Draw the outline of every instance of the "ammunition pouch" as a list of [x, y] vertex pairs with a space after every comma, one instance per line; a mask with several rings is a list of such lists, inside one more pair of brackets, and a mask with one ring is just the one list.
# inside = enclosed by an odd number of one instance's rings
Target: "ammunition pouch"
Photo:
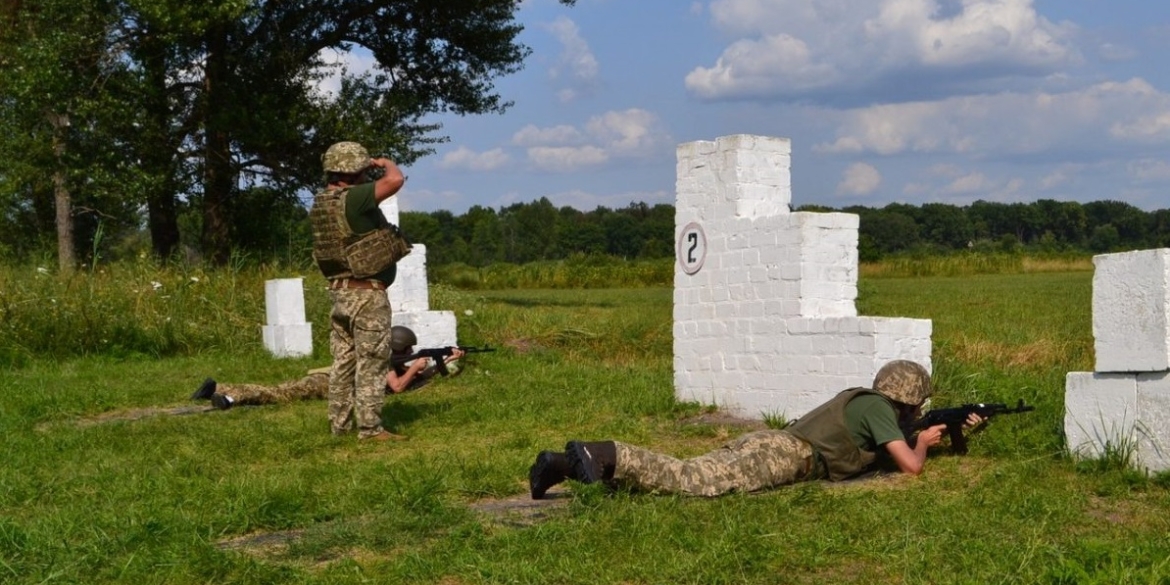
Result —
[[347, 244], [343, 250], [354, 278], [369, 278], [389, 268], [411, 252], [413, 246], [402, 234], [398, 227], [392, 224], [361, 236]]

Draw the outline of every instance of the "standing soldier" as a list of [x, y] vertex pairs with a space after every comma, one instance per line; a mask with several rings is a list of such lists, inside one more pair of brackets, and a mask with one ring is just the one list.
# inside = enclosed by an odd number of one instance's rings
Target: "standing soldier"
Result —
[[[391, 325], [391, 309], [386, 290], [396, 277], [396, 261], [409, 252], [409, 244], [385, 218], [377, 206], [401, 189], [406, 179], [393, 161], [383, 158], [372, 159], [365, 148], [356, 142], [339, 142], [329, 147], [322, 157], [327, 187], [316, 195], [310, 213], [314, 237], [313, 256], [328, 282], [332, 301], [330, 347], [333, 360], [328, 383], [329, 415], [332, 433], [339, 436], [357, 427], [359, 439], [389, 440], [406, 438], [383, 429], [381, 415], [388, 367]], [[371, 181], [368, 173], [375, 169], [381, 176]]]

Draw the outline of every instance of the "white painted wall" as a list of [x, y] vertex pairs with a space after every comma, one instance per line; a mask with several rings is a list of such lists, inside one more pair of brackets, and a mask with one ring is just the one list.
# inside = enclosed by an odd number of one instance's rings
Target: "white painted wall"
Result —
[[715, 404], [748, 417], [781, 414], [790, 418], [800, 416], [847, 387], [870, 385], [877, 369], [892, 359], [911, 359], [931, 369], [931, 324], [929, 320], [856, 316], [858, 216], [852, 214], [791, 212], [790, 162], [791, 146], [789, 139], [748, 135], [737, 135], [683, 144], [677, 148], [676, 217], [676, 257], [674, 300], [674, 385], [677, 398]]

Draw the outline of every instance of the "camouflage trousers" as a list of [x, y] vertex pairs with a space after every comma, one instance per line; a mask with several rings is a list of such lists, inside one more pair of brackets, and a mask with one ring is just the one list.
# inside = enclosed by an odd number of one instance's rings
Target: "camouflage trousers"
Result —
[[390, 349], [391, 309], [386, 291], [369, 289], [339, 289], [330, 291], [332, 301], [330, 346], [333, 361], [330, 373], [328, 394], [331, 429], [335, 435], [346, 433], [356, 426], [360, 439], [375, 435], [382, 431], [381, 411], [383, 406]]
[[299, 380], [287, 382], [274, 386], [270, 386], [255, 384], [217, 384], [216, 393], [225, 395], [232, 399], [232, 405], [261, 405], [291, 402], [296, 400], [323, 399], [327, 396], [329, 385], [329, 370], [323, 371], [314, 371]]
[[744, 435], [707, 454], [686, 460], [682, 460], [623, 443], [616, 443], [617, 455], [614, 478], [621, 485], [641, 490], [709, 497], [735, 492], [750, 492], [817, 478], [820, 474], [810, 445], [786, 432], [777, 430], [763, 430]]

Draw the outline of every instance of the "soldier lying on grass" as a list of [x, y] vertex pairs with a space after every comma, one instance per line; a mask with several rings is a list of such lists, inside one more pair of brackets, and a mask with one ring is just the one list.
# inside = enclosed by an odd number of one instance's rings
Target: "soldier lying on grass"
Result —
[[[900, 471], [914, 475], [922, 473], [928, 449], [940, 442], [945, 425], [930, 426], [909, 439], [900, 428], [920, 415], [922, 405], [932, 392], [930, 375], [921, 364], [899, 359], [883, 366], [875, 376], [872, 388], [848, 388], [782, 430], [764, 430], [746, 434], [705, 455], [683, 460], [617, 441], [568, 441], [564, 452], [542, 451], [528, 472], [532, 499], [542, 499], [549, 488], [567, 479], [644, 491], [711, 497], [734, 492], [752, 492], [802, 481], [825, 479], [836, 481], [853, 477], [878, 466], [885, 460], [892, 460]], [[965, 421], [968, 429], [984, 422], [976, 413]]]
[[[258, 405], [282, 403], [298, 400], [323, 399], [327, 397], [330, 366], [309, 371], [305, 377], [273, 386], [253, 384], [221, 384], [212, 378], [207, 378], [191, 396], [192, 400], [209, 400], [218, 409], [228, 409], [235, 405]], [[413, 352], [418, 339], [412, 330], [403, 326], [393, 326], [391, 333], [391, 365], [386, 378], [386, 393], [392, 395], [418, 390], [428, 384], [439, 370], [431, 358], [423, 357], [404, 363], [393, 359], [397, 356], [410, 356]], [[444, 359], [447, 368], [453, 374], [459, 371], [455, 362], [465, 354], [457, 348], [453, 348], [451, 355]]]

